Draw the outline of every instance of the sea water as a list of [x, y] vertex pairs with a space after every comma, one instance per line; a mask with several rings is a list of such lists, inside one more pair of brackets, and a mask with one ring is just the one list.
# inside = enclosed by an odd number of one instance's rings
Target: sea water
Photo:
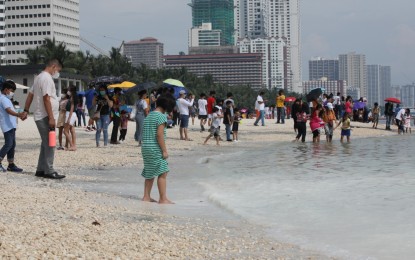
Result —
[[331, 256], [349, 259], [415, 259], [415, 174], [413, 156], [415, 152], [415, 137], [408, 135], [394, 137], [361, 139], [342, 144], [337, 140], [330, 144], [296, 143], [271, 144], [260, 148], [248, 148], [238, 149], [235, 145], [235, 152], [218, 156], [211, 156], [199, 161], [203, 167], [209, 169], [209, 178], [201, 178], [197, 183], [203, 187], [205, 196], [212, 202], [225, 210], [246, 219], [251, 223], [262, 227], [278, 240], [296, 244], [306, 248], [320, 251]]

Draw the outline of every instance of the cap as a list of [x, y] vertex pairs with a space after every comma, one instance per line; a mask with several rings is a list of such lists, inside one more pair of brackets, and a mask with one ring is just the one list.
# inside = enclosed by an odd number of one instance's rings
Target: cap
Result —
[[333, 109], [333, 104], [331, 103], [327, 103], [328, 110], [329, 109]]
[[180, 96], [182, 94], [186, 94], [186, 91], [184, 90], [180, 90], [179, 92]]

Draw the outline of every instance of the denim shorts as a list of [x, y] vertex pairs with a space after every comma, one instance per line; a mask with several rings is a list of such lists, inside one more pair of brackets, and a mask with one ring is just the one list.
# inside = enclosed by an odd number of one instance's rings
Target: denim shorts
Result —
[[341, 136], [345, 136], [349, 137], [351, 134], [351, 133], [350, 129], [342, 129], [341, 132]]
[[180, 115], [180, 127], [183, 128], [188, 128], [189, 119], [189, 115]]

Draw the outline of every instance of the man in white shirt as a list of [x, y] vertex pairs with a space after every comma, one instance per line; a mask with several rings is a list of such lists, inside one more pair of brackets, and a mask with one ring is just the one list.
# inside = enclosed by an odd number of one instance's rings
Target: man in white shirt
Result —
[[398, 134], [403, 134], [404, 132], [405, 116], [405, 110], [404, 108], [400, 108], [397, 113], [395, 118], [397, 126], [398, 126]]
[[59, 73], [62, 68], [61, 63], [56, 59], [52, 59], [46, 63], [46, 67], [35, 79], [34, 83], [29, 92], [25, 105], [24, 113], [25, 113], [23, 118], [27, 118], [27, 114], [33, 101], [34, 104], [34, 111], [33, 115], [41, 138], [41, 146], [36, 173], [35, 176], [53, 179], [61, 179], [65, 177], [64, 175], [60, 175], [53, 168], [55, 147], [49, 147], [49, 131], [54, 131], [58, 114], [59, 105], [55, 86], [54, 79], [59, 78]]
[[207, 114], [207, 105], [206, 94], [202, 93], [200, 96], [200, 98], [198, 101], [198, 108], [199, 110], [198, 117], [200, 121], [201, 132], [204, 131], [205, 131], [204, 125], [206, 124], [208, 115]]
[[261, 120], [262, 127], [263, 126], [265, 126], [264, 118], [265, 110], [265, 102], [262, 97], [264, 94], [264, 92], [260, 92], [257, 98], [256, 102], [256, 106], [260, 112], [259, 115], [256, 120], [254, 124], [255, 126], [259, 126], [258, 125], [259, 120]]
[[190, 101], [187, 101], [185, 98], [186, 93], [184, 89], [179, 92], [180, 96], [177, 102], [180, 114], [180, 129], [179, 127], [180, 135], [180, 140], [192, 141], [188, 137], [188, 133], [187, 128], [188, 130], [189, 116], [189, 106], [193, 106], [194, 98], [190, 93], [189, 97]]

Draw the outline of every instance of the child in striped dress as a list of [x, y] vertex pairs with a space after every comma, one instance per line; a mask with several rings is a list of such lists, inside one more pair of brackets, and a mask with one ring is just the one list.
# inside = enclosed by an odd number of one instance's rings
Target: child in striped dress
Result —
[[167, 118], [165, 113], [172, 112], [175, 105], [175, 100], [168, 96], [162, 96], [157, 99], [156, 109], [149, 114], [144, 120], [142, 145], [141, 147], [144, 165], [142, 175], [145, 179], [143, 201], [150, 202], [157, 202], [150, 196], [155, 177], [157, 177], [157, 184], [160, 197], [158, 203], [163, 204], [174, 204], [167, 198], [166, 189], [166, 179], [169, 171], [167, 159], [168, 158], [168, 154], [165, 142], [166, 128]]

